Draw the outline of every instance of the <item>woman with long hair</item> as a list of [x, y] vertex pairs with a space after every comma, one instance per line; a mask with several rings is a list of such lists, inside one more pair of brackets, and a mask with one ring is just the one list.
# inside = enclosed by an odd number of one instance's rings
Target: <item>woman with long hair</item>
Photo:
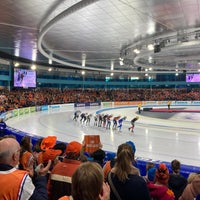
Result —
[[110, 186], [111, 190], [110, 200], [122, 199], [125, 200], [150, 200], [150, 198], [147, 186], [145, 181], [140, 175], [139, 170], [135, 167], [134, 167], [132, 163], [134, 160], [134, 152], [130, 145], [126, 143], [122, 144], [118, 147], [118, 148], [116, 161], [114, 166], [108, 176], [108, 182]]
[[21, 140], [20, 145], [21, 149], [20, 152], [19, 169], [25, 170], [28, 171], [30, 176], [33, 177], [34, 175], [35, 160], [32, 152], [32, 144], [31, 137], [27, 136], [24, 136]]

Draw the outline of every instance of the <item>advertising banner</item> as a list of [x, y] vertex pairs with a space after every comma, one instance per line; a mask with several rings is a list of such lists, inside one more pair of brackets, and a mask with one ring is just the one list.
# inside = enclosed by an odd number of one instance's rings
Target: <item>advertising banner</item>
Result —
[[102, 104], [99, 102], [86, 102], [84, 103], [76, 103], [75, 102], [74, 107], [81, 107], [94, 106], [99, 106]]
[[48, 110], [48, 105], [43, 105], [45, 106], [41, 106], [41, 111]]

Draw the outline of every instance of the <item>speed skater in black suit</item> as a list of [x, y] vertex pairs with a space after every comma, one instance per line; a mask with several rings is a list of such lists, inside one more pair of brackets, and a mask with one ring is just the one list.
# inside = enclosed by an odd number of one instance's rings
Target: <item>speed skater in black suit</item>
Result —
[[131, 127], [128, 128], [130, 132], [130, 129], [132, 133], [135, 126], [135, 122], [140, 118], [137, 116], [131, 120]]

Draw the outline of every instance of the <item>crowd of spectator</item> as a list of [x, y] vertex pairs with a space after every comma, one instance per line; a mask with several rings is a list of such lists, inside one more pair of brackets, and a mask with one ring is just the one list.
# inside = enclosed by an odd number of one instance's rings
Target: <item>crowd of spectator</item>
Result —
[[189, 91], [186, 89], [125, 89], [112, 89], [108, 90], [104, 89], [64, 89], [62, 90], [50, 88], [44, 88], [40, 89], [38, 88], [36, 89], [26, 89], [28, 90], [21, 89], [11, 90], [11, 91], [4, 89], [1, 90], [0, 101], [0, 111], [6, 111], [11, 110], [17, 108], [33, 106], [40, 105], [47, 105], [69, 103], [75, 103], [90, 102], [121, 101], [154, 101], [181, 100], [185, 101], [190, 100], [200, 100], [200, 94], [199, 89], [193, 89]]
[[5, 199], [10, 200], [17, 199], [24, 200], [28, 199], [33, 200], [35, 199], [40, 200], [98, 200], [139, 200], [183, 200], [200, 199], [200, 177], [199, 173], [191, 173], [188, 178], [184, 177], [180, 174], [181, 162], [175, 159], [171, 163], [171, 168], [167, 167], [165, 163], [156, 164], [152, 162], [146, 164], [146, 175], [142, 176], [135, 159], [136, 148], [134, 142], [128, 141], [119, 145], [117, 153], [105, 159], [105, 153], [103, 148], [98, 149], [91, 153], [86, 152], [85, 142], [81, 143], [74, 141], [68, 143], [58, 142], [56, 136], [50, 136], [39, 139], [33, 147], [30, 136], [24, 136], [19, 143], [13, 135], [4, 135], [0, 140], [0, 183], [1, 187], [0, 194], [0, 199]]
[[[55, 136], [49, 136], [46, 138], [41, 138], [33, 147], [30, 136], [24, 136], [19, 143], [13, 135], [4, 135], [0, 141], [0, 183], [1, 187], [0, 194], [0, 199], [13, 199], [62, 200], [66, 199], [83, 200], [113, 200], [117, 199], [130, 200], [138, 199], [143, 200], [179, 200], [200, 199], [200, 178], [199, 173], [191, 173], [188, 179], [180, 175], [181, 163], [177, 160], [173, 160], [170, 169], [162, 162], [157, 167], [151, 162], [147, 167], [147, 173], [145, 177], [141, 175], [140, 170], [135, 159], [135, 153], [136, 149], [134, 143], [130, 141], [119, 145], [116, 156], [105, 159], [105, 152], [101, 148], [92, 153], [85, 152], [84, 142], [81, 144], [75, 141], [73, 141], [67, 144], [63, 142], [57, 144]], [[156, 89], [152, 90], [148, 89], [117, 89], [113, 90], [85, 89], [63, 89], [46, 89], [2, 91], [0, 96], [1, 112], [23, 107], [41, 105], [47, 105], [77, 102], [118, 101], [158, 101], [181, 100], [200, 100], [200, 95], [198, 89], [188, 91], [185, 89]]]

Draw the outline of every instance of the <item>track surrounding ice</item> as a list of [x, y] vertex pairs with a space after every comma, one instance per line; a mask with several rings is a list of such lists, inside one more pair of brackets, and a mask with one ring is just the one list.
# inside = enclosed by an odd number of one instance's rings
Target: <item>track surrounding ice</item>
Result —
[[[128, 117], [123, 123], [122, 132], [115, 130], [107, 130], [101, 127], [95, 127], [93, 117], [89, 125], [80, 124], [79, 120], [76, 122], [72, 120], [75, 109], [69, 109], [55, 110], [52, 112], [46, 111], [38, 112], [10, 119], [6, 122], [8, 126], [15, 128], [28, 133], [44, 137], [51, 135], [56, 135], [58, 140], [66, 142], [74, 141], [75, 140], [81, 142], [85, 134], [93, 135], [94, 134], [100, 135], [100, 137], [104, 150], [116, 152], [119, 144], [130, 140], [134, 142], [136, 146], [136, 157], [140, 157], [155, 160], [171, 162], [171, 160], [176, 159], [180, 160], [182, 164], [197, 166], [200, 167], [200, 113], [176, 113], [168, 117], [162, 116], [164, 114], [160, 112], [160, 116], [154, 116], [154, 113], [146, 115], [142, 113], [141, 116], [137, 114], [137, 107], [130, 107], [128, 108], [119, 108], [103, 111], [104, 114], [112, 114], [115, 116], [119, 115]], [[89, 108], [79, 108], [82, 112], [86, 112], [94, 115], [97, 110], [104, 109], [100, 107], [95, 107]], [[134, 132], [129, 132], [128, 127], [130, 127], [130, 120], [137, 115], [139, 116], [139, 120], [135, 124]], [[188, 109], [185, 106], [184, 109]], [[199, 110], [199, 107], [195, 108]]]

